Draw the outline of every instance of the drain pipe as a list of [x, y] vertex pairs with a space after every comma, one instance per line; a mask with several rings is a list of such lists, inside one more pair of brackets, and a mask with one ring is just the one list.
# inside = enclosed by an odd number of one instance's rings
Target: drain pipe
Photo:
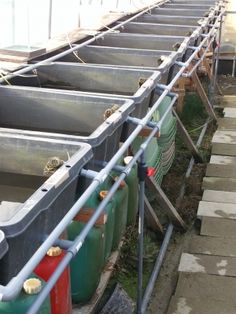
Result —
[[[170, 224], [167, 229], [161, 248], [157, 258], [151, 275], [147, 286], [144, 294], [144, 298], [143, 298], [141, 314], [145, 314], [146, 312], [147, 307], [152, 294], [153, 289], [158, 275], [166, 253], [167, 248], [173, 232], [173, 226], [174, 225]], [[209, 123], [211, 121], [210, 118], [208, 118], [202, 130], [197, 142], [196, 146], [199, 148], [201, 144]], [[192, 157], [189, 164], [185, 177], [187, 178], [189, 177], [193, 167], [194, 163], [194, 158]], [[177, 201], [181, 198], [182, 198], [185, 192], [185, 184], [183, 184], [181, 188], [180, 194]]]
[[173, 231], [173, 225], [169, 224], [163, 241], [158, 255], [155, 264], [151, 275], [147, 286], [145, 290], [144, 296], [141, 309], [141, 314], [145, 314], [148, 305], [156, 280], [159, 273], [165, 256]]
[[[137, 310], [137, 314], [142, 314], [143, 292], [143, 262], [144, 240], [144, 212], [145, 182], [145, 178], [147, 174], [147, 167], [145, 161], [145, 151], [146, 147], [142, 143], [141, 148], [143, 148], [143, 152], [140, 158], [140, 162], [138, 166], [139, 188], [140, 186], [139, 193], [140, 197], [139, 198], [139, 208], [138, 231], [138, 277], [137, 298], [136, 306]], [[169, 113], [176, 101], [178, 97], [178, 95], [174, 93], [169, 93], [170, 97], [172, 97], [172, 100], [167, 111], [166, 112], [165, 116]], [[157, 128], [154, 128], [147, 138], [148, 143], [153, 137], [156, 134]], [[164, 115], [161, 120], [164, 121], [165, 118]]]

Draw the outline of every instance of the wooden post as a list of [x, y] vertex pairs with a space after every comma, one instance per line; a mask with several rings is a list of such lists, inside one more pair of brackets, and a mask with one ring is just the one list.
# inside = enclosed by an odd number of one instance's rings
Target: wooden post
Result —
[[182, 77], [180, 77], [177, 81], [173, 89], [172, 88], [173, 92], [174, 92], [178, 94], [177, 104], [176, 109], [178, 113], [181, 113], [183, 109], [184, 101], [185, 92], [186, 78]]
[[152, 176], [148, 176], [150, 177], [146, 177], [145, 183], [146, 181], [147, 186], [153, 194], [155, 194], [157, 200], [162, 207], [166, 212], [168, 216], [171, 221], [175, 226], [180, 228], [184, 230], [187, 230], [187, 227], [185, 223], [180, 216], [175, 208], [171, 203], [161, 188], [156, 182]]
[[[205, 56], [202, 62], [203, 65], [206, 71], [206, 73], [210, 81], [213, 79], [212, 73], [211, 69], [210, 64], [209, 56]], [[220, 88], [218, 83], [216, 81], [216, 87], [218, 91], [219, 94], [222, 95], [223, 95], [223, 94]], [[203, 53], [203, 51], [200, 51], [199, 53], [199, 57], [201, 57]], [[212, 52], [211, 54], [211, 58], [213, 56]]]
[[172, 109], [172, 112], [175, 117], [177, 121], [177, 123], [178, 131], [180, 135], [187, 147], [191, 153], [193, 157], [196, 162], [202, 163], [203, 161], [202, 157], [198, 149], [192, 140], [183, 124], [180, 119], [178, 115], [174, 109]]
[[202, 85], [196, 72], [195, 70], [192, 74], [191, 78], [196, 89], [196, 90], [200, 97], [205, 107], [205, 108], [209, 115], [210, 116], [216, 121], [217, 121], [217, 117], [216, 116], [213, 108], [209, 100], [207, 95], [206, 94]]
[[145, 212], [145, 216], [147, 225], [154, 231], [162, 234], [164, 233], [163, 228], [154, 210], [148, 200], [146, 196], [144, 198]]

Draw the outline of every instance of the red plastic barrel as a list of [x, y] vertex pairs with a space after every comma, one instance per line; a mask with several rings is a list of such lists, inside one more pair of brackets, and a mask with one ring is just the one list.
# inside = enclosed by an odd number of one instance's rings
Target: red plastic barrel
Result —
[[[69, 270], [70, 269], [66, 268], [57, 281], [50, 294], [51, 310], [51, 314], [71, 314], [71, 304], [70, 287], [69, 274]], [[41, 261], [35, 269], [34, 272], [37, 276], [41, 277], [43, 280], [47, 281], [50, 277], [56, 268], [63, 257], [65, 253], [58, 247], [52, 247], [47, 253], [47, 254]]]

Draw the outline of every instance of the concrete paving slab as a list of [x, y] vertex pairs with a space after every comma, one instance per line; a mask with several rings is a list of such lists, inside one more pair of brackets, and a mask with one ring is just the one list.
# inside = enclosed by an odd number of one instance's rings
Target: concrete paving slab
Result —
[[210, 159], [210, 164], [223, 165], [235, 166], [236, 168], [236, 157], [230, 156], [213, 155], [212, 155]]
[[220, 106], [225, 107], [236, 107], [236, 96], [234, 95], [224, 95], [226, 96], [222, 97], [222, 101], [220, 102]]
[[235, 100], [236, 103], [236, 95], [224, 95], [222, 98], [223, 102], [225, 99], [226, 101], [229, 100]]
[[224, 117], [229, 118], [236, 118], [236, 108], [226, 107], [228, 108], [224, 108], [223, 113], [224, 113]]
[[226, 165], [212, 164], [208, 164], [207, 167], [206, 172], [206, 176], [209, 177], [213, 177], [230, 178], [235, 178], [236, 180], [236, 164], [235, 166], [231, 165]]
[[236, 157], [232, 156], [231, 156], [212, 155], [210, 161], [210, 162], [207, 166], [206, 175], [210, 177], [214, 177], [229, 178], [236, 178]]
[[236, 98], [235, 96], [227, 95], [228, 96], [224, 96], [221, 103], [218, 105], [221, 107], [229, 107], [233, 108], [235, 107], [236, 109]]
[[222, 203], [231, 203], [236, 204], [236, 192], [220, 191], [208, 190], [204, 190], [204, 192], [202, 198], [203, 201], [213, 202]]
[[236, 257], [236, 239], [230, 238], [219, 237], [203, 236], [196, 236], [196, 235], [191, 238], [190, 243], [188, 248], [188, 252], [192, 254], [200, 254], [213, 255], [221, 256]]
[[228, 178], [210, 177], [204, 177], [202, 185], [202, 189], [206, 190], [215, 190], [219, 191], [220, 194], [222, 190], [223, 191], [236, 192], [236, 179], [232, 178]]
[[218, 130], [224, 131], [225, 130], [233, 130], [231, 131], [235, 130], [236, 132], [236, 119], [232, 118], [218, 118], [218, 122], [217, 120], [218, 126]]
[[236, 238], [236, 220], [232, 220], [219, 218], [216, 218], [202, 217], [202, 220], [200, 234], [203, 235], [214, 237]]
[[200, 201], [199, 203], [198, 210], [197, 214], [198, 218], [205, 217], [215, 217], [227, 219], [236, 219], [236, 205], [234, 204], [228, 203], [224, 203], [210, 202]]
[[212, 143], [217, 143], [228, 144], [235, 145], [236, 143], [236, 131], [228, 130], [230, 131], [224, 130], [226, 131], [218, 130], [214, 133], [214, 135], [212, 139]]
[[206, 176], [212, 177], [231, 178], [236, 178], [236, 157], [230, 156], [212, 155], [210, 161], [211, 162], [207, 165]]
[[195, 254], [183, 253], [180, 262], [178, 270], [181, 272], [194, 273], [203, 273], [215, 275], [224, 276], [236, 277], [236, 257], [218, 256], [199, 254]]
[[201, 298], [201, 300], [194, 298], [177, 297], [173, 296], [171, 300], [167, 314], [222, 314], [235, 314], [236, 312], [236, 303], [234, 302], [226, 303], [226, 302], [213, 299], [205, 298]]
[[175, 294], [176, 297], [194, 298], [200, 300], [204, 298], [210, 298], [215, 299], [226, 302], [226, 303], [235, 301], [236, 282], [236, 278], [224, 276], [203, 274], [204, 273], [188, 273], [180, 272], [179, 278]]
[[212, 154], [220, 155], [231, 156], [236, 156], [236, 147], [235, 145], [219, 143], [213, 143], [212, 146]]
[[212, 154], [231, 156], [236, 156], [236, 131], [228, 130], [217, 130], [214, 135], [212, 139]]

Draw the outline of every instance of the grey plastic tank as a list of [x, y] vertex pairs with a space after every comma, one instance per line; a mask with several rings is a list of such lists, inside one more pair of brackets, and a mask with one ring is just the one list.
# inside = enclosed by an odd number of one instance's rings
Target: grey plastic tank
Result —
[[185, 25], [196, 26], [200, 25], [202, 17], [201, 16], [197, 17], [187, 16], [177, 16], [157, 15], [153, 15], [145, 14], [134, 20], [136, 21], [148, 23], [166, 24], [179, 25]]
[[199, 2], [193, 2], [186, 1], [186, 3], [176, 3], [176, 0], [175, 2], [163, 4], [162, 7], [162, 8], [177, 9], [193, 9], [200, 10], [204, 9], [205, 10], [209, 10], [212, 6], [213, 8], [215, 4], [210, 3], [204, 4], [199, 4]]
[[71, 63], [55, 62], [49, 65], [38, 66], [36, 74], [32, 73], [28, 73], [23, 77], [16, 77], [11, 80], [11, 84], [24, 86], [28, 86], [44, 88], [67, 90], [70, 94], [72, 90], [84, 94], [91, 93], [100, 96], [104, 96], [116, 98], [120, 98], [124, 97], [133, 100], [135, 104], [135, 108], [131, 115], [140, 118], [144, 117], [146, 113], [152, 97], [155, 88], [160, 79], [161, 73], [152, 71], [137, 69], [124, 69], [116, 67], [107, 67], [101, 66], [95, 67], [91, 65], [87, 64]]
[[185, 42], [187, 45], [188, 41], [188, 37], [181, 36], [153, 35], [134, 34], [120, 33], [115, 34], [108, 34], [102, 38], [98, 39], [92, 43], [92, 46], [96, 45], [101, 46], [113, 47], [132, 48], [138, 49], [159, 50], [171, 50], [176, 51], [176, 45], [180, 45]]
[[[88, 162], [92, 157], [92, 150], [90, 145], [83, 143], [37, 138], [32, 138], [27, 136], [13, 135], [5, 135], [0, 132], [0, 151], [1, 155], [0, 172], [0, 254], [0, 283], [5, 285], [12, 277], [16, 275], [49, 234], [72, 206], [78, 191], [78, 185], [82, 190], [84, 179], [78, 175], [81, 170]], [[59, 162], [56, 166], [55, 162], [56, 158]]]
[[[105, 66], [121, 66], [125, 68], [133, 68], [152, 69], [164, 72], [178, 59], [178, 55], [176, 52], [165, 50], [147, 50], [122, 48], [116, 47], [112, 47], [94, 46], [90, 45], [81, 48], [76, 52], [78, 55], [84, 62], [92, 64], [101, 64]], [[78, 60], [74, 54], [71, 53], [59, 59], [58, 61], [69, 62], [78, 62]], [[161, 59], [162, 56], [164, 56], [168, 59], [168, 63]]]
[[[80, 48], [77, 52], [80, 57], [87, 63], [93, 64], [94, 66], [98, 66], [102, 65], [106, 67], [113, 67], [115, 66], [127, 69], [136, 69], [160, 71], [162, 73], [161, 82], [165, 84], [169, 75], [169, 69], [173, 66], [175, 68], [179, 68], [174, 64], [176, 60], [181, 59], [184, 54], [186, 50], [184, 49], [178, 52], [162, 50], [161, 51], [153, 50], [143, 50], [139, 49], [110, 47], [96, 46], [89, 46]], [[74, 62], [78, 61], [73, 53], [72, 53], [60, 59], [60, 61], [67, 62]]]
[[179, 25], [178, 26], [174, 25], [159, 24], [151, 23], [133, 22], [131, 22], [124, 25], [119, 29], [121, 32], [128, 33], [150, 34], [159, 35], [166, 35], [170, 36], [174, 34], [177, 36], [186, 36], [184, 37], [191, 35], [197, 28], [197, 26], [193, 26]]
[[189, 5], [192, 4], [196, 4], [201, 5], [199, 4], [206, 5], [213, 5], [217, 4], [223, 1], [207, 0], [176, 0], [172, 3], [178, 4], [182, 4], [186, 5], [185, 4]]
[[91, 145], [93, 149], [94, 157], [99, 160], [110, 160], [118, 149], [122, 131], [126, 131], [124, 123], [129, 115], [134, 109], [134, 103], [130, 100], [115, 98], [108, 98], [96, 96], [82, 95], [73, 92], [69, 93], [58, 90], [53, 90], [30, 87], [5, 86], [0, 89], [0, 127], [15, 129], [21, 129], [23, 135], [28, 130], [33, 131], [34, 136], [41, 136], [42, 131], [46, 137], [56, 139], [83, 142]]
[[210, 9], [194, 9], [194, 10], [186, 8], [169, 8], [159, 7], [161, 8], [156, 8], [151, 10], [151, 14], [158, 15], [173, 16], [171, 15], [178, 16], [182, 16], [187, 17], [185, 16], [198, 17], [203, 17], [208, 15], [210, 11], [208, 10]]

